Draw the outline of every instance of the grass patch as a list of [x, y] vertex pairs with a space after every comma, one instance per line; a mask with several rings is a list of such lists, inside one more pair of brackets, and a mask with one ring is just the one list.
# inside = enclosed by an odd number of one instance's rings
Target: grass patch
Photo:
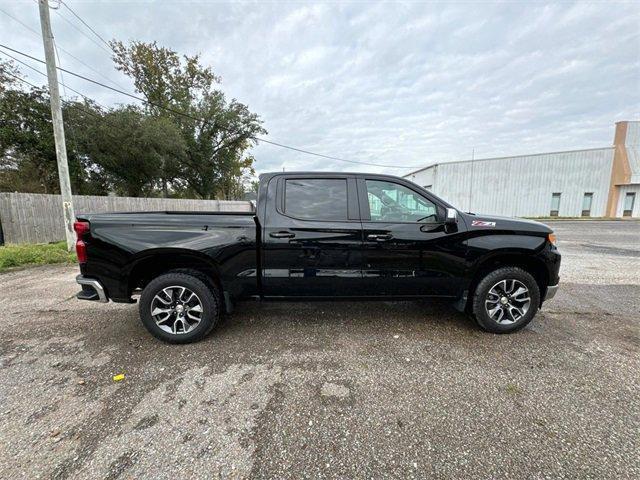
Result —
[[508, 394], [513, 395], [519, 395], [523, 392], [522, 391], [516, 384], [511, 383], [506, 385], [505, 389]]
[[75, 252], [68, 252], [66, 248], [66, 242], [59, 242], [48, 244], [33, 244], [0, 246], [0, 272], [9, 268], [27, 265], [39, 265], [63, 263], [73, 263], [77, 262]]

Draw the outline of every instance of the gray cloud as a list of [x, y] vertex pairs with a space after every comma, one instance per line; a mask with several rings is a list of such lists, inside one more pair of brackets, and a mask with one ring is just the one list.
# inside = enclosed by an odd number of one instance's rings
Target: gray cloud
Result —
[[[229, 97], [238, 99], [263, 116], [271, 140], [349, 159], [386, 164], [389, 168], [360, 166], [316, 158], [262, 144], [254, 149], [258, 171], [305, 169], [406, 172], [395, 165], [417, 165], [468, 158], [473, 147], [478, 157], [604, 146], [612, 142], [614, 121], [639, 118], [640, 98], [640, 7], [634, 3], [453, 3], [449, 4], [337, 2], [333, 3], [83, 2], [69, 0], [69, 4], [105, 38], [153, 40], [184, 53], [200, 53], [223, 79], [223, 88]], [[131, 82], [114, 70], [107, 54], [54, 13], [53, 28], [59, 45], [133, 92]], [[0, 41], [42, 58], [41, 40], [0, 12]], [[39, 32], [37, 6], [31, 1], [18, 2], [0, 1], [0, 6]], [[65, 82], [105, 104], [124, 103], [128, 99], [67, 76]], [[96, 78], [95, 74], [61, 52], [63, 66]], [[28, 76], [41, 83], [36, 73]], [[72, 19], [62, 8], [59, 13]]]

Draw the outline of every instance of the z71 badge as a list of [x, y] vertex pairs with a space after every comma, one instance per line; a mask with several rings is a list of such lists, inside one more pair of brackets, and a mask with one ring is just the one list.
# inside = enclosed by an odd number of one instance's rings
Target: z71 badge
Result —
[[494, 222], [477, 220], [473, 220], [471, 226], [474, 227], [495, 227], [496, 223]]

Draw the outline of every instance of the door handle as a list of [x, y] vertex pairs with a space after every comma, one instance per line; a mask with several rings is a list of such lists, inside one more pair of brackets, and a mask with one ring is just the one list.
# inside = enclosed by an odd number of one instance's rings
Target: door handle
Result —
[[390, 234], [371, 234], [367, 235], [367, 240], [373, 240], [379, 242], [381, 242], [389, 240], [393, 238], [394, 237]]
[[295, 234], [291, 232], [282, 231], [280, 232], [272, 232], [268, 235], [273, 238], [294, 238]]

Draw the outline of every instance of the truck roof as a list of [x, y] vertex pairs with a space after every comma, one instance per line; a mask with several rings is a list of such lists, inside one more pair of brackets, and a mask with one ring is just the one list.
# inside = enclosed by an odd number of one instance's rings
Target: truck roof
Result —
[[277, 175], [343, 175], [366, 176], [375, 176], [386, 177], [403, 178], [395, 175], [377, 173], [357, 172], [331, 171], [287, 171], [283, 172], [279, 171], [277, 172], [266, 172], [259, 175], [259, 177], [271, 177]]

